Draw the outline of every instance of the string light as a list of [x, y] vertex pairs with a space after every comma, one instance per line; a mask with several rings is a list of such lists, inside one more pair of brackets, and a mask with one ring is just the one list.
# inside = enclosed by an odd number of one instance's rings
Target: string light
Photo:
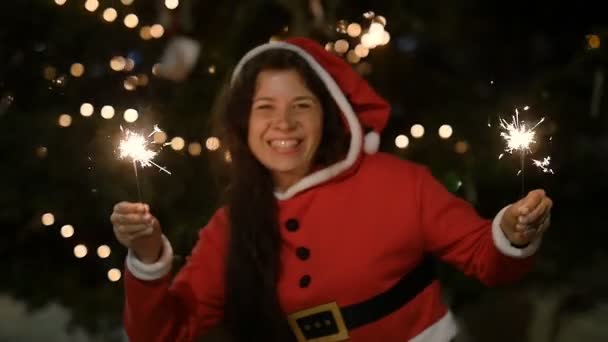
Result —
[[208, 150], [213, 151], [219, 149], [220, 145], [220, 140], [216, 137], [210, 137], [206, 139], [205, 145]]
[[125, 65], [124, 70], [127, 71], [132, 71], [134, 69], [135, 65], [135, 61], [133, 59], [129, 58], [128, 57], [125, 61]]
[[93, 113], [94, 112], [94, 108], [92, 104], [88, 103], [83, 103], [80, 108], [80, 112], [82, 116], [86, 117], [90, 117]]
[[440, 127], [438, 131], [439, 136], [444, 139], [447, 139], [451, 137], [453, 133], [453, 130], [451, 126], [446, 124], [445, 124], [441, 126]]
[[99, 6], [99, 1], [97, 0], [87, 0], [84, 5], [86, 10], [90, 11], [88, 12], [92, 12], [96, 11]]
[[131, 13], [127, 15], [126, 15], [124, 19], [124, 25], [128, 28], [135, 28], [139, 23], [139, 19], [136, 14]]
[[117, 71], [123, 71], [126, 65], [126, 60], [124, 57], [120, 56], [114, 56], [110, 61], [110, 66], [112, 70]]
[[113, 268], [114, 269], [110, 269], [107, 274], [108, 279], [113, 282], [117, 282], [121, 277], [121, 272], [119, 269]]
[[179, 0], [165, 0], [165, 5], [167, 8], [172, 10], [177, 8], [179, 5]]
[[163, 131], [158, 131], [153, 134], [153, 139], [155, 143], [159, 144], [163, 144], [166, 142], [167, 138], [167, 134]]
[[142, 26], [140, 30], [140, 37], [144, 40], [148, 40], [152, 39], [151, 30], [150, 26]]
[[359, 36], [361, 34], [362, 30], [361, 25], [357, 23], [350, 23], [347, 28], [347, 32], [349, 36], [354, 38]]
[[209, 75], [210, 74], [215, 74], [216, 70], [216, 67], [214, 65], [210, 65], [208, 68]]
[[58, 122], [59, 126], [64, 127], [68, 127], [71, 125], [72, 121], [72, 117], [68, 114], [61, 114], [59, 117]]
[[102, 16], [105, 21], [110, 22], [114, 22], [117, 18], [118, 14], [116, 10], [115, 9], [110, 7], [110, 8], [105, 9]]
[[185, 142], [183, 138], [179, 137], [174, 137], [171, 141], [171, 146], [174, 150], [179, 151], [183, 149], [185, 145]]
[[54, 224], [55, 220], [55, 218], [53, 214], [51, 213], [46, 213], [42, 215], [41, 220], [42, 224], [45, 226], [50, 226]]
[[61, 6], [65, 4], [67, 0], [54, 0], [54, 1], [57, 5]]
[[400, 134], [402, 135], [398, 135], [395, 139], [395, 146], [401, 149], [406, 149], [409, 144], [409, 139], [406, 135]]
[[135, 0], [121, 0], [121, 3], [126, 6], [127, 6], [131, 5], [134, 1]]
[[86, 246], [82, 244], [78, 244], [80, 245], [75, 246], [73, 251], [75, 256], [78, 258], [83, 258], [87, 255], [88, 251]]
[[139, 114], [138, 114], [137, 110], [133, 109], [128, 109], [124, 111], [123, 117], [126, 122], [132, 123], [135, 122], [138, 118]]
[[420, 138], [424, 135], [425, 131], [424, 127], [423, 126], [419, 124], [416, 124], [412, 126], [410, 132], [413, 138]]
[[346, 50], [347, 52], [349, 48], [349, 44], [346, 40], [342, 39], [339, 39], [341, 40], [336, 41], [334, 45], [334, 48], [337, 53], [342, 54], [346, 53]]
[[60, 234], [65, 238], [69, 238], [73, 236], [74, 234], [74, 229], [72, 225], [64, 225], [60, 230]]
[[115, 113], [115, 111], [113, 107], [108, 105], [106, 105], [102, 107], [101, 112], [101, 116], [105, 119], [110, 119], [114, 117]]
[[162, 37], [163, 36], [165, 31], [163, 26], [159, 24], [154, 24], [150, 29], [150, 34], [152, 37], [157, 39]]
[[84, 73], [85, 69], [83, 64], [79, 63], [75, 63], [71, 65], [70, 70], [71, 75], [75, 77], [81, 77]]
[[109, 257], [111, 253], [111, 250], [109, 246], [105, 245], [102, 245], [97, 248], [97, 254], [100, 258], [104, 259]]
[[359, 62], [361, 58], [358, 56], [354, 50], [350, 50], [347, 54], [346, 58], [349, 63], [355, 64]]
[[188, 145], [188, 152], [193, 156], [198, 156], [201, 154], [202, 150], [202, 146], [200, 143], [196, 142], [193, 142]]
[[459, 141], [455, 144], [454, 148], [455, 152], [459, 154], [463, 154], [467, 152], [469, 148], [469, 146], [467, 142], [465, 141]]
[[125, 89], [129, 91], [132, 91], [136, 89], [137, 83], [137, 77], [133, 76], [130, 76], [126, 78], [123, 83]]

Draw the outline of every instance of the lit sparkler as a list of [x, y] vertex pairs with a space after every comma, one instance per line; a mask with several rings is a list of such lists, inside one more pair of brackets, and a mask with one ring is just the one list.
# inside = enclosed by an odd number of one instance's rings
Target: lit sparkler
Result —
[[[522, 178], [522, 194], [524, 191], [524, 163], [526, 154], [531, 151], [530, 146], [536, 142], [535, 137], [536, 129], [545, 119], [543, 116], [536, 124], [528, 128], [524, 122], [525, 121], [520, 121], [518, 109], [515, 109], [515, 114], [512, 118], [512, 122], [508, 122], [502, 118], [500, 118], [500, 127], [503, 131], [499, 134], [505, 140], [506, 144], [505, 152], [511, 154], [515, 151], [519, 151], [520, 155], [521, 168], [518, 173]], [[551, 160], [546, 158], [546, 163], [542, 166], [547, 169]], [[499, 154], [499, 160], [503, 157], [505, 153]], [[526, 106], [522, 109], [527, 110], [530, 108]], [[540, 167], [536, 162], [535, 165]]]
[[120, 129], [124, 134], [124, 139], [120, 141], [119, 147], [121, 159], [129, 158], [132, 161], [135, 174], [139, 198], [140, 202], [142, 198], [139, 182], [137, 168], [138, 163], [142, 168], [151, 166], [155, 166], [161, 171], [171, 174], [170, 171], [154, 162], [153, 158], [159, 153], [149, 148], [153, 142], [148, 141], [147, 139], [157, 132], [161, 132], [157, 125], [155, 125], [153, 131], [146, 137], [142, 135], [123, 128], [121, 125]]

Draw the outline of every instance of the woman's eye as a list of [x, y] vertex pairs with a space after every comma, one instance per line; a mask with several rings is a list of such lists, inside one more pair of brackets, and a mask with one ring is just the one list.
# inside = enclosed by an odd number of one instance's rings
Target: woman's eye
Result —
[[302, 103], [298, 103], [296, 104], [296, 108], [301, 109], [307, 109], [312, 107], [310, 103], [304, 102]]
[[272, 106], [268, 104], [264, 104], [266, 105], [259, 105], [255, 107], [255, 109], [260, 110], [268, 110], [272, 109]]

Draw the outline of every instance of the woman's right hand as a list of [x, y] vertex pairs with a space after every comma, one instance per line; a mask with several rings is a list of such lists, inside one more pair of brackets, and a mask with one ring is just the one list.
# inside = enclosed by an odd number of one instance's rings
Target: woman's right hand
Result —
[[158, 220], [150, 213], [148, 205], [142, 203], [120, 202], [115, 205], [110, 219], [113, 225], [113, 231], [118, 241], [133, 252], [138, 259], [144, 263], [155, 263], [160, 256], [163, 244], [161, 228]]

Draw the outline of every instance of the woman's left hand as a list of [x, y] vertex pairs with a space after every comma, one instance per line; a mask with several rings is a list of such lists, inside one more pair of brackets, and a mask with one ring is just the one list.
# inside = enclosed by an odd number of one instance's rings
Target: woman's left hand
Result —
[[541, 235], [550, 226], [550, 213], [553, 202], [545, 193], [542, 189], [530, 191], [527, 196], [517, 202], [513, 203], [504, 213], [500, 225], [504, 233], [511, 243], [517, 246], [524, 246], [528, 244], [537, 236]]

